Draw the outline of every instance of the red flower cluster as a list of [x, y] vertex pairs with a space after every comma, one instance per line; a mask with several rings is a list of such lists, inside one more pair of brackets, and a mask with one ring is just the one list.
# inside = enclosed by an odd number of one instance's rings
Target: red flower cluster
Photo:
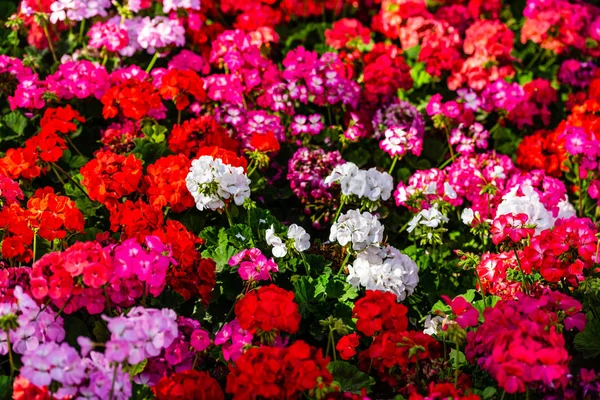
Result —
[[265, 134], [255, 133], [252, 136], [250, 140], [250, 146], [253, 150], [266, 153], [276, 152], [280, 150], [280, 144], [273, 132], [270, 131]]
[[538, 130], [531, 135], [524, 138], [520, 143], [516, 153], [516, 163], [518, 167], [524, 170], [529, 171], [537, 169], [543, 169], [548, 175], [559, 178], [563, 172], [568, 170], [564, 163], [568, 159], [564, 147], [564, 139], [560, 141], [560, 129], [553, 131]]
[[148, 200], [150, 204], [161, 208], [168, 206], [175, 212], [181, 212], [196, 205], [186, 186], [185, 179], [189, 171], [191, 162], [186, 156], [182, 154], [169, 156], [158, 159], [154, 164], [149, 165], [143, 180], [141, 188], [142, 192], [148, 196]]
[[34, 234], [29, 225], [29, 213], [17, 204], [12, 204], [0, 210], [0, 227], [3, 231], [2, 244], [2, 256], [6, 259], [14, 258], [20, 261], [27, 261], [31, 259], [32, 253], [30, 246], [32, 246]]
[[100, 151], [96, 153], [95, 158], [82, 167], [80, 172], [83, 177], [82, 183], [86, 188], [91, 199], [99, 202], [108, 206], [114, 206], [123, 197], [137, 190], [140, 181], [142, 177], [142, 162], [132, 154], [126, 156], [116, 154], [110, 151]]
[[33, 385], [30, 381], [20, 376], [14, 380], [13, 387], [13, 400], [51, 400], [50, 393], [46, 386], [40, 387]]
[[162, 104], [160, 97], [151, 83], [147, 81], [141, 81], [135, 78], [130, 78], [121, 83], [116, 86], [112, 87], [102, 96], [101, 101], [104, 105], [103, 112], [104, 119], [112, 118], [118, 115], [119, 111], [127, 118], [138, 120], [148, 116], [149, 112], [160, 108]]
[[353, 311], [353, 317], [357, 318], [356, 325], [357, 330], [367, 336], [372, 336], [383, 330], [405, 331], [408, 326], [408, 320], [406, 316], [408, 310], [404, 305], [397, 303], [396, 297], [393, 293], [367, 290], [365, 296], [356, 302]]
[[484, 253], [479, 264], [477, 265], [476, 269], [482, 289], [487, 293], [508, 299], [512, 299], [516, 293], [522, 290], [520, 282], [510, 281], [507, 276], [507, 271], [510, 269], [517, 270], [519, 267], [513, 251], [498, 253]]
[[368, 105], [372, 109], [376, 109], [385, 104], [389, 103], [397, 94], [398, 89], [409, 90], [413, 85], [413, 80], [410, 72], [410, 68], [402, 57], [401, 50], [395, 46], [378, 43], [364, 58], [365, 65], [364, 70], [364, 87], [361, 98], [364, 105]]
[[40, 124], [42, 132], [55, 134], [56, 133], [68, 134], [76, 131], [77, 127], [74, 121], [77, 121], [81, 123], [85, 123], [86, 119], [80, 115], [77, 111], [72, 109], [72, 108], [69, 104], [65, 107], [48, 108], [45, 112]]
[[206, 93], [203, 87], [204, 83], [197, 73], [191, 70], [183, 70], [171, 69], [166, 74], [161, 77], [159, 91], [160, 96], [166, 100], [173, 100], [177, 109], [181, 111], [185, 109], [190, 105], [190, 96], [197, 101], [202, 102], [206, 100]]
[[565, 277], [575, 288], [579, 280], [583, 279], [583, 271], [593, 266], [595, 261], [594, 257], [596, 253], [598, 241], [596, 237], [597, 230], [594, 224], [588, 219], [571, 218], [566, 220], [558, 220], [556, 224], [552, 229], [543, 231], [538, 235], [531, 238], [530, 245], [523, 248], [522, 266], [526, 272], [539, 271], [546, 281], [554, 283], [558, 282]]
[[480, 396], [475, 394], [466, 395], [458, 388], [456, 388], [454, 384], [450, 383], [440, 383], [430, 382], [427, 396], [423, 396], [415, 392], [409, 396], [408, 400], [445, 400], [449, 399], [456, 400], [480, 400]]
[[371, 346], [364, 352], [360, 356], [362, 365], [368, 365], [372, 363], [372, 368], [378, 371], [379, 375], [383, 381], [389, 382], [393, 386], [397, 386], [410, 380], [410, 377], [414, 377], [418, 370], [422, 369], [432, 360], [441, 356], [441, 346], [433, 337], [424, 333], [415, 331], [409, 331], [391, 330], [381, 333], [375, 337]]
[[226, 392], [232, 394], [234, 400], [250, 400], [258, 397], [266, 399], [297, 399], [301, 392], [313, 389], [320, 383], [329, 384], [333, 379], [331, 374], [327, 369], [329, 358], [324, 358], [321, 350], [310, 346], [303, 341], [299, 340], [286, 348], [264, 346], [247, 350], [235, 363], [230, 365], [230, 374], [227, 379]]
[[12, 148], [7, 151], [5, 157], [0, 158], [0, 173], [8, 176], [14, 179], [22, 178], [31, 179], [38, 177], [42, 172], [48, 169], [47, 163], [57, 162], [62, 156], [63, 150], [67, 148], [65, 141], [60, 137], [54, 133], [42, 130], [41, 132], [27, 140], [24, 147], [20, 148]]
[[[499, 386], [508, 393], [525, 392], [527, 387], [565, 388], [568, 380], [570, 357], [565, 347], [565, 339], [559, 332], [563, 324], [566, 329], [577, 328], [581, 331], [585, 325], [585, 317], [581, 312], [581, 304], [568, 296], [557, 292], [547, 291], [538, 299], [518, 293], [518, 300], [502, 300], [492, 308], [487, 308], [484, 312], [485, 322], [475, 331], [468, 332], [466, 354], [469, 362], [475, 362], [498, 382]], [[562, 319], [561, 314], [567, 318]]]
[[139, 241], [142, 242], [146, 236], [152, 235], [154, 231], [162, 227], [164, 223], [164, 217], [161, 209], [155, 206], [147, 204], [139, 198], [135, 203], [128, 199], [123, 203], [116, 203], [110, 209], [110, 218], [111, 230], [114, 232], [121, 230], [123, 240], [130, 238], [135, 238]]
[[56, 239], [63, 239], [66, 235], [67, 231], [74, 232], [83, 232], [84, 226], [84, 219], [83, 215], [76, 205], [76, 203], [66, 196], [58, 196], [54, 193], [54, 189], [50, 187], [42, 189], [38, 189], [28, 201], [27, 205], [29, 215], [30, 227], [35, 230], [39, 236], [49, 241]]
[[348, 18], [344, 18], [334, 22], [331, 29], [325, 29], [325, 43], [329, 46], [337, 50], [345, 49], [355, 49], [361, 45], [367, 45], [370, 41], [370, 30], [364, 26], [361, 22], [355, 19]]
[[239, 143], [230, 137], [226, 129], [219, 124], [213, 116], [203, 116], [183, 122], [183, 124], [174, 126], [171, 134], [168, 139], [169, 148], [176, 154], [181, 153], [190, 158], [194, 157], [199, 149], [206, 146], [217, 146], [232, 151], [237, 152], [239, 148]]
[[223, 400], [224, 396], [218, 382], [207, 373], [203, 371], [191, 370], [181, 372], [177, 372], [170, 376], [163, 376], [153, 389], [154, 394], [158, 400]]
[[359, 337], [356, 333], [352, 333], [344, 336], [339, 340], [336, 346], [336, 350], [340, 353], [340, 357], [345, 360], [348, 360], [353, 357], [357, 353], [356, 348], [359, 344]]
[[282, 289], [273, 284], [268, 286], [260, 288], [245, 295], [235, 306], [235, 314], [239, 321], [241, 328], [257, 333], [276, 331], [283, 331], [292, 334], [297, 333], [301, 318], [297, 305], [294, 301], [294, 293]]

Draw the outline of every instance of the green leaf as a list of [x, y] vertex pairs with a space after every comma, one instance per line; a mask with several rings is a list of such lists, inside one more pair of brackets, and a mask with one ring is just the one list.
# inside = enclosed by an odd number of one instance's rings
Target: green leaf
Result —
[[[28, 119], [18, 111], [14, 111], [2, 117], [2, 122], [10, 129], [17, 134], [17, 137], [22, 136], [28, 123]], [[3, 139], [6, 140], [6, 138]]]
[[587, 359], [596, 357], [596, 356], [600, 355], [600, 321], [597, 319], [589, 319], [590, 315], [588, 313], [588, 320], [584, 331], [577, 334], [574, 339], [574, 344], [576, 349], [581, 352], [583, 357]]
[[315, 301], [315, 290], [314, 286], [309, 277], [304, 276], [297, 280], [293, 284], [294, 286], [295, 300], [299, 307], [299, 310], [302, 316], [306, 316], [310, 313], [314, 311], [314, 307], [311, 303]]
[[143, 371], [147, 364], [148, 359], [144, 359], [143, 361], [128, 368], [126, 369], [129, 369], [129, 373], [131, 378], [139, 374]]
[[329, 363], [328, 369], [332, 374], [335, 382], [339, 385], [343, 392], [360, 393], [363, 388], [369, 393], [371, 387], [376, 383], [374, 378], [359, 370], [356, 366], [344, 361], [334, 361]]
[[[466, 360], [465, 354], [463, 352], [459, 351], [458, 354], [458, 361], [459, 365], [463, 365], [467, 363]], [[449, 358], [454, 364], [456, 357], [456, 349], [451, 349]]]
[[0, 376], [0, 399], [9, 399], [11, 396], [11, 388], [12, 390], [11, 384], [10, 377], [8, 376]]
[[100, 342], [104, 343], [110, 339], [110, 333], [104, 320], [97, 320], [94, 325], [93, 332], [93, 334], [98, 342]]

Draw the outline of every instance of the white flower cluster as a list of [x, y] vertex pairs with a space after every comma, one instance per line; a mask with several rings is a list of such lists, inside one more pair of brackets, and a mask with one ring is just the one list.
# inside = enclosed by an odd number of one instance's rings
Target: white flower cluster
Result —
[[[297, 252], [303, 252], [310, 248], [310, 235], [301, 227], [295, 224], [293, 224], [288, 227], [287, 237], [288, 235], [288, 242]], [[275, 233], [273, 226], [266, 230], [266, 243], [272, 247], [272, 253], [274, 257], [281, 258], [287, 255], [288, 248], [285, 242], [279, 237]]]
[[407, 231], [410, 233], [419, 225], [423, 225], [432, 228], [436, 228], [442, 224], [449, 221], [449, 219], [439, 211], [436, 204], [431, 208], [422, 210], [417, 214], [409, 222]]
[[[540, 200], [539, 194], [529, 185], [514, 186], [510, 191], [503, 196], [503, 200], [497, 208], [496, 217], [507, 214], [525, 214], [529, 217], [527, 223], [529, 225], [535, 225], [536, 235], [542, 231], [553, 227], [555, 221], [552, 215], [544, 206]], [[523, 196], [516, 195], [520, 187]]]
[[387, 172], [381, 172], [374, 168], [367, 170], [358, 169], [358, 166], [351, 162], [336, 166], [330, 175], [324, 181], [327, 186], [337, 182], [341, 185], [342, 194], [346, 196], [355, 195], [359, 198], [365, 197], [374, 202], [380, 199], [384, 201], [389, 199], [393, 190], [393, 178]]
[[383, 240], [383, 234], [384, 228], [377, 218], [377, 217], [368, 212], [359, 213], [359, 210], [350, 210], [346, 213], [341, 215], [337, 222], [332, 225], [329, 238], [330, 241], [337, 241], [341, 246], [345, 246], [350, 242], [354, 250], [359, 251], [364, 249], [371, 244], [377, 244]]
[[198, 209], [202, 211], [206, 209], [216, 210], [225, 206], [224, 200], [231, 199], [238, 205], [242, 205], [245, 199], [250, 196], [250, 190], [249, 185], [251, 182], [244, 172], [243, 167], [234, 167], [228, 164], [223, 163], [221, 159], [215, 158], [211, 156], [204, 156], [192, 161], [190, 171], [186, 178], [186, 186], [194, 198]]
[[390, 246], [386, 246], [382, 248], [375, 245], [370, 245], [357, 255], [356, 259], [352, 265], [348, 267], [349, 273], [346, 281], [356, 287], [362, 286], [367, 290], [375, 290], [394, 293], [399, 301], [405, 300], [406, 296], [412, 294], [419, 281], [418, 272], [418, 268], [415, 262], [408, 256], [399, 252], [396, 248]]

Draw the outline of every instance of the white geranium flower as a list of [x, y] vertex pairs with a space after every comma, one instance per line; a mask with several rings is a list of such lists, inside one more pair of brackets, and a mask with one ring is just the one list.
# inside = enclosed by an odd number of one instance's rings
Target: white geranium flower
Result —
[[243, 204], [244, 200], [250, 196], [250, 190], [249, 185], [251, 181], [246, 175], [242, 167], [234, 167], [228, 164], [224, 164], [221, 159], [215, 158], [211, 156], [203, 156], [193, 161], [189, 172], [186, 178], [186, 186], [194, 198], [197, 208], [202, 211], [206, 209], [215, 210], [222, 208], [225, 204], [224, 200], [232, 199], [235, 204], [239, 205]]
[[442, 332], [442, 329], [444, 318], [440, 316], [437, 316], [431, 317], [431, 315], [428, 315], [424, 323], [425, 328], [423, 332], [424, 333], [431, 336], [439, 333]]
[[[553, 227], [555, 221], [552, 215], [544, 206], [541, 202], [539, 195], [529, 184], [520, 186], [516, 186], [503, 196], [503, 200], [497, 208], [496, 217], [507, 214], [524, 214], [528, 215], [527, 224], [535, 226], [536, 235], [542, 231]], [[516, 195], [519, 187], [524, 195]]]
[[282, 239], [275, 235], [273, 224], [271, 227], [266, 230], [266, 241], [268, 245], [272, 246], [272, 253], [274, 257], [280, 258], [284, 257], [287, 253], [287, 248]]
[[332, 225], [329, 238], [330, 241], [337, 241], [340, 245], [345, 246], [351, 242], [353, 249], [359, 251], [372, 244], [377, 244], [383, 240], [383, 232], [384, 228], [379, 221], [377, 217], [368, 212], [361, 213], [357, 210], [350, 210], [346, 213], [341, 215], [337, 222]]
[[288, 227], [288, 238], [293, 240], [293, 245], [295, 249], [299, 252], [303, 252], [310, 248], [310, 235], [301, 227], [295, 224], [293, 224]]
[[342, 195], [349, 196], [353, 195], [359, 198], [367, 198], [372, 201], [383, 200], [388, 200], [391, 196], [393, 189], [393, 178], [387, 172], [381, 172], [374, 168], [367, 170], [360, 170], [354, 163], [349, 162], [336, 166], [330, 175], [323, 181], [328, 185], [335, 183], [339, 183], [341, 187]]
[[445, 223], [449, 221], [447, 217], [442, 214], [438, 209], [437, 203], [429, 209], [422, 210], [409, 221], [407, 232], [411, 233], [418, 225], [423, 225], [431, 228], [435, 228], [439, 227], [443, 223]]
[[363, 287], [369, 290], [376, 290], [395, 293], [399, 301], [404, 300], [406, 296], [412, 294], [419, 281], [418, 272], [418, 268], [415, 262], [406, 255], [401, 253], [393, 247], [387, 246], [381, 248], [375, 245], [371, 245], [359, 253], [353, 264], [348, 267], [349, 273], [347, 278], [347, 282], [358, 288]]
[[475, 217], [475, 215], [473, 209], [469, 208], [465, 208], [462, 212], [461, 214], [461, 218], [462, 222], [466, 225], [471, 225]]

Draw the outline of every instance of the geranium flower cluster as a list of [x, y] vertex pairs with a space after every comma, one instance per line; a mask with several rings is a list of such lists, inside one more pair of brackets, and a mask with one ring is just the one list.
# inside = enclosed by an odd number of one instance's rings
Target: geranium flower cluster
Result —
[[348, 212], [341, 214], [339, 218], [332, 226], [330, 231], [329, 240], [338, 242], [342, 246], [351, 245], [352, 250], [361, 251], [371, 245], [383, 242], [383, 234], [384, 228], [376, 216], [365, 211], [361, 214], [359, 210], [349, 210]]
[[192, 161], [190, 171], [186, 178], [186, 186], [196, 202], [196, 207], [201, 211], [206, 209], [217, 210], [225, 207], [225, 201], [232, 201], [237, 205], [242, 205], [245, 199], [250, 197], [250, 180], [245, 173], [243, 167], [230, 165], [220, 158], [206, 155]]
[[130, 239], [117, 246], [102, 247], [98, 242], [79, 242], [69, 247], [63, 252], [48, 253], [34, 263], [31, 273], [31, 294], [37, 301], [50, 301], [68, 315], [84, 307], [90, 314], [98, 314], [104, 311], [107, 306], [131, 307], [139, 299], [148, 294], [158, 296], [164, 289], [167, 270], [171, 262], [169, 248], [156, 237], [148, 236], [144, 244], [145, 248], [134, 239]]
[[393, 178], [387, 173], [378, 171], [375, 167], [368, 170], [359, 169], [357, 165], [351, 162], [346, 162], [335, 167], [329, 176], [325, 179], [324, 183], [328, 185], [335, 183], [340, 185], [343, 196], [355, 196], [359, 199], [365, 198], [373, 202], [380, 200], [386, 201], [390, 198], [393, 187]]
[[581, 305], [575, 300], [561, 293], [547, 290], [536, 299], [520, 294], [517, 300], [504, 300], [492, 308], [486, 309], [484, 313], [485, 322], [475, 331], [468, 332], [466, 355], [471, 360], [477, 359], [477, 364], [493, 376], [501, 387], [509, 393], [524, 393], [527, 387], [552, 388], [563, 387], [567, 381], [569, 356], [561, 330], [583, 329], [585, 325], [585, 317], [581, 312]]

